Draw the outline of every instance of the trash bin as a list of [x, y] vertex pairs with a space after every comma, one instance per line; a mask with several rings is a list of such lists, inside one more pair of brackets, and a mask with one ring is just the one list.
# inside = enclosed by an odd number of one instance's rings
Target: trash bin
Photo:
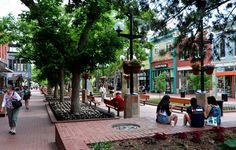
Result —
[[185, 97], [185, 92], [183, 91], [180, 92], [180, 97], [183, 98]]
[[221, 110], [221, 116], [223, 116], [223, 102], [225, 101], [221, 100], [217, 100], [217, 104], [218, 104]]
[[222, 101], [228, 101], [228, 97], [227, 94], [222, 94]]

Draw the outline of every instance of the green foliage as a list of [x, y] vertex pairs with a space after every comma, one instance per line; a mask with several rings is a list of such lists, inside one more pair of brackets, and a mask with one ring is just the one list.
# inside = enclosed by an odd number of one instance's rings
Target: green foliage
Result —
[[155, 98], [150, 98], [148, 101], [148, 102], [156, 104], [160, 104], [159, 103], [161, 99]]
[[159, 92], [164, 92], [166, 89], [166, 73], [164, 72], [162, 73], [160, 73], [158, 77], [155, 78], [155, 90]]
[[[193, 86], [193, 90], [196, 90], [201, 89], [200, 76], [201, 75], [195, 75], [191, 74], [189, 77], [189, 83], [192, 88]], [[210, 90], [212, 86], [212, 77], [213, 76], [209, 75], [204, 74], [204, 82], [205, 88], [206, 90]]]
[[114, 142], [109, 142], [111, 141], [107, 142], [103, 142], [97, 143], [92, 145], [92, 149], [95, 150], [108, 150], [112, 147], [113, 143]]

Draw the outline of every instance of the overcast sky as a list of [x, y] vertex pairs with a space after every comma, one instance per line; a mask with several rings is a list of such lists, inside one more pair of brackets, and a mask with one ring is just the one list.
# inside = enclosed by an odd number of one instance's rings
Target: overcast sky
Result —
[[16, 16], [20, 13], [21, 13], [22, 10], [26, 10], [27, 8], [19, 1], [21, 0], [0, 0], [0, 17], [2, 17], [8, 15], [10, 13], [14, 15], [15, 16]]

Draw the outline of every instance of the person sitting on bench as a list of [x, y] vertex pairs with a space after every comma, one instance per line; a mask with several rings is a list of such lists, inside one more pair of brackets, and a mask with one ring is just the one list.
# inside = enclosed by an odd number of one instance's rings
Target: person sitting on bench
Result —
[[113, 99], [116, 103], [117, 101], [118, 106], [116, 106], [120, 109], [118, 110], [124, 110], [124, 100], [121, 95], [121, 92], [117, 91], [119, 92], [116, 92], [115, 96], [116, 95]]

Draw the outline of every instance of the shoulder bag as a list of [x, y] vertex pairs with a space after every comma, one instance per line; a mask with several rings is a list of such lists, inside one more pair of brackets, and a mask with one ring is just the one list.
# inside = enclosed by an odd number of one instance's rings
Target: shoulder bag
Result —
[[[19, 101], [16, 99], [12, 99], [11, 102], [12, 100], [12, 105], [14, 108], [15, 109], [20, 108], [22, 105], [21, 101]], [[13, 93], [12, 97], [14, 95], [14, 91]]]

